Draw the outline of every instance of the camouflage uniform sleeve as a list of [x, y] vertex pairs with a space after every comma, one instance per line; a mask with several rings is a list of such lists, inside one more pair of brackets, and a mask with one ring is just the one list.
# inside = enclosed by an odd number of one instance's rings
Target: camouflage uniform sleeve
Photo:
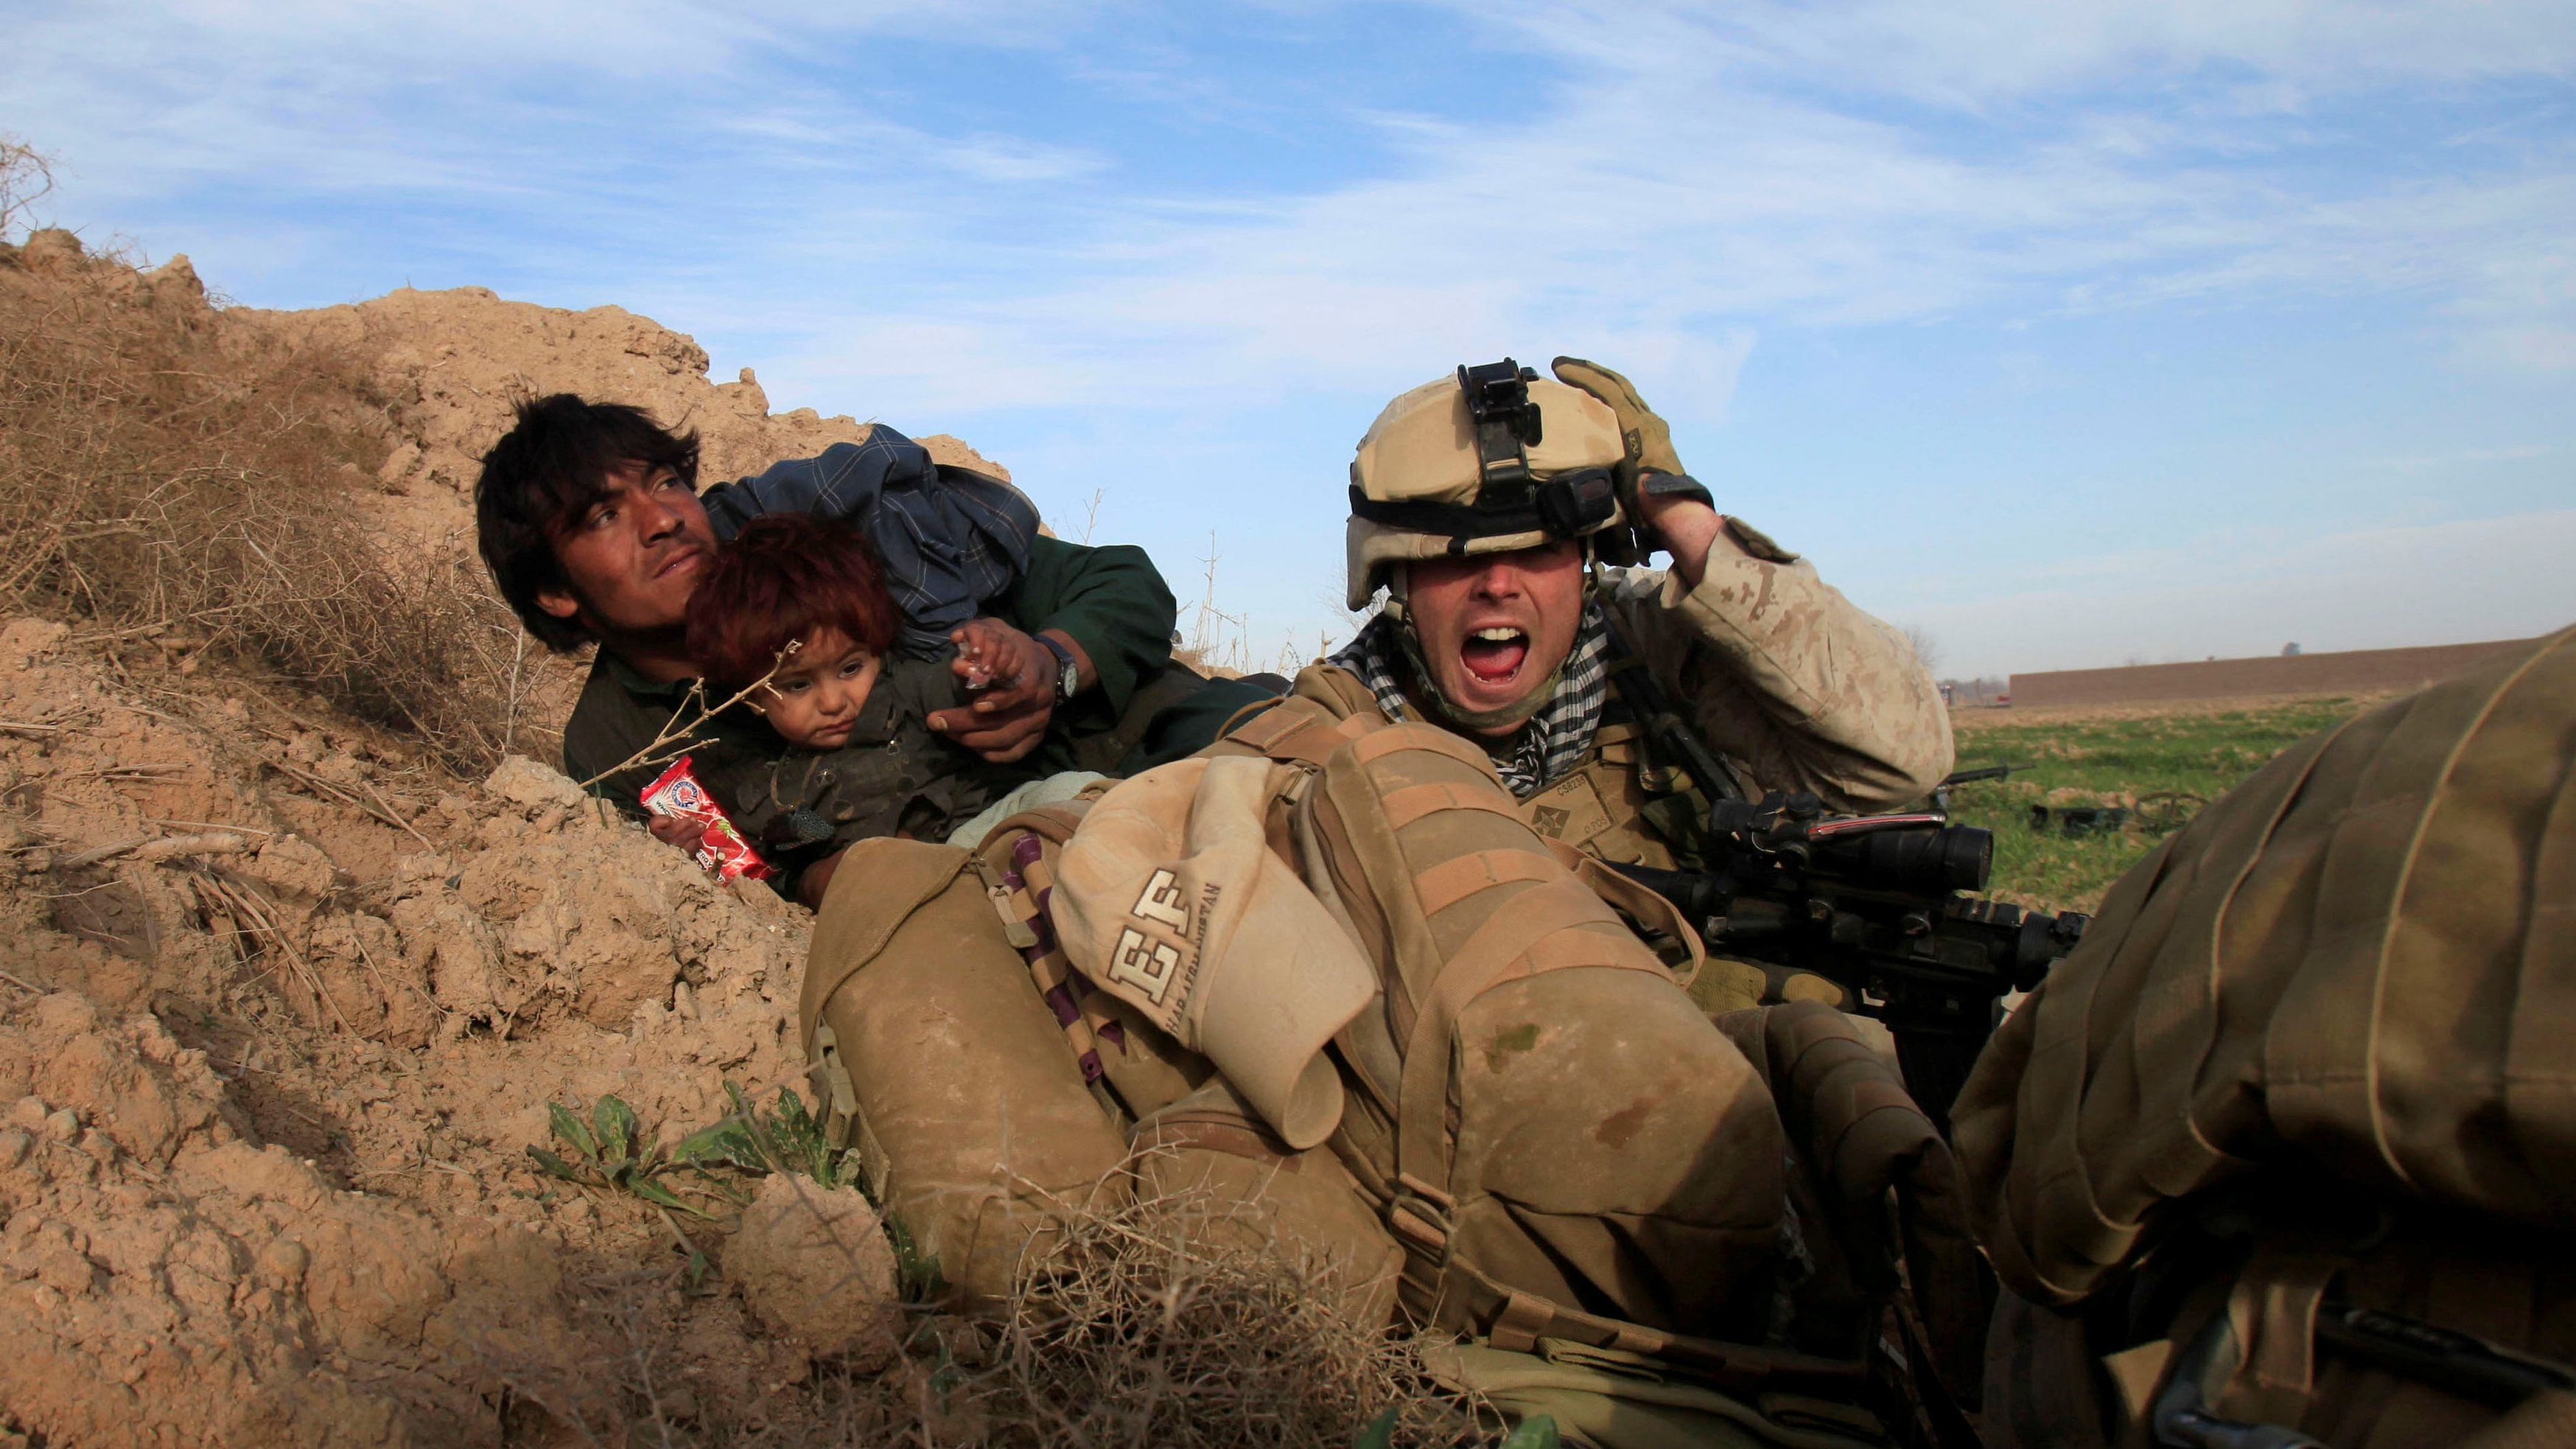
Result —
[[1865, 811], [1895, 808], [1924, 797], [1952, 767], [1953, 747], [1948, 716], [1933, 680], [1899, 632], [1856, 607], [1804, 562], [1732, 517], [1711, 547], [1699, 587], [1685, 590], [1678, 575], [1650, 570], [1608, 570], [1602, 603], [1615, 612], [1658, 679], [1684, 703], [1707, 744], [1729, 758], [1756, 788], [1812, 791], [1836, 808]]

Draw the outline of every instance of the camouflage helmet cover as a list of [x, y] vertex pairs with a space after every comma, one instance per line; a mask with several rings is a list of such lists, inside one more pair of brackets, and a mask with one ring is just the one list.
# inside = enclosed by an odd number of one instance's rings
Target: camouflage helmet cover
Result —
[[[1558, 534], [1539, 524], [1527, 508], [1498, 508], [1486, 485], [1475, 422], [1459, 378], [1455, 374], [1412, 388], [1389, 403], [1361, 439], [1350, 471], [1353, 512], [1347, 531], [1347, 607], [1362, 610], [1385, 582], [1390, 566], [1418, 559], [1503, 552], [1539, 546]], [[1539, 416], [1538, 438], [1524, 448], [1532, 483], [1592, 470], [1610, 470], [1625, 459], [1625, 446], [1611, 407], [1582, 390], [1549, 379], [1529, 378], [1526, 391]], [[1625, 521], [1617, 508], [1572, 536], [1587, 536]], [[1359, 516], [1373, 506], [1379, 518]]]

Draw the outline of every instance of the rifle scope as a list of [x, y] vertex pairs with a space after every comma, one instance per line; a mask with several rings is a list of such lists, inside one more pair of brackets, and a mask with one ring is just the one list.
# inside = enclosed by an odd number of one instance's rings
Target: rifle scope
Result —
[[1991, 831], [1952, 823], [1937, 813], [1909, 813], [1825, 819], [1814, 796], [1802, 794], [1784, 797], [1770, 796], [1758, 803], [1730, 800], [1716, 802], [1711, 811], [1712, 829], [1757, 851], [1868, 888], [1916, 891], [1976, 893], [1986, 888], [1994, 849]]

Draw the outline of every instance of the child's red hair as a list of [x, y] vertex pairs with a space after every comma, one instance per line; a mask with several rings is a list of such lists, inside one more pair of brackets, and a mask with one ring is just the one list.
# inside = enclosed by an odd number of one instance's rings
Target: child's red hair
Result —
[[774, 514], [753, 519], [715, 555], [691, 597], [684, 622], [687, 651], [710, 685], [728, 696], [769, 673], [791, 641], [810, 640], [819, 629], [832, 629], [873, 653], [884, 654], [895, 641], [901, 617], [874, 549], [860, 532], [844, 524], [800, 514]]

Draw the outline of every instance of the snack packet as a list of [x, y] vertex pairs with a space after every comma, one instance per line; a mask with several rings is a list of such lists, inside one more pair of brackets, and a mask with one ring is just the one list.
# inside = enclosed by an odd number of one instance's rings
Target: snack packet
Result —
[[696, 862], [722, 880], [742, 877], [763, 881], [774, 874], [695, 776], [688, 756], [683, 756], [666, 769], [640, 796], [641, 803], [652, 815], [687, 819], [702, 826], [701, 840], [692, 853]]

